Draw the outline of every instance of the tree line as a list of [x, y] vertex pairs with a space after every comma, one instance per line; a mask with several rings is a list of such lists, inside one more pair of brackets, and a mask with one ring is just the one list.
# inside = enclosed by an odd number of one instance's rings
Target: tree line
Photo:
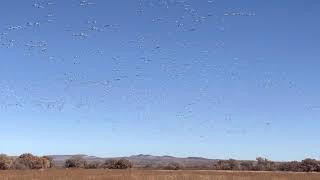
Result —
[[[320, 172], [320, 161], [313, 159], [305, 159], [301, 161], [281, 162], [275, 162], [262, 157], [258, 157], [255, 161], [242, 161], [233, 159], [213, 161], [209, 168], [207, 167], [192, 167], [199, 169], [223, 170], [246, 171], [280, 171], [303, 172]], [[29, 153], [27, 153], [14, 158], [8, 156], [4, 154], [0, 154], [0, 170], [10, 170], [41, 169], [54, 168], [55, 166], [52, 158], [48, 156], [35, 156]], [[133, 167], [133, 164], [130, 160], [122, 158], [120, 159], [108, 159], [104, 161], [88, 161], [80, 156], [74, 156], [64, 161], [64, 168], [74, 168], [97, 169], [101, 168], [106, 169], [128, 169]], [[142, 168], [147, 169], [161, 169], [172, 170], [189, 169], [182, 164], [178, 162], [168, 162], [166, 165], [155, 167], [149, 164]]]
[[[35, 156], [29, 153], [25, 153], [27, 154], [23, 154], [16, 158], [10, 157], [4, 154], [0, 154], [0, 170], [15, 170], [38, 169], [42, 169], [53, 168], [56, 166], [55, 165], [52, 158], [48, 156], [44, 156], [40, 157], [39, 156]], [[89, 162], [79, 156], [75, 156], [68, 159], [64, 162], [64, 167], [67, 168], [77, 168], [96, 169], [100, 168], [111, 169], [125, 169], [132, 168], [133, 164], [128, 160], [123, 158], [121, 159], [109, 159], [102, 162], [97, 161]]]
[[254, 161], [240, 161], [232, 159], [226, 160], [220, 160], [215, 163], [214, 164], [214, 169], [219, 170], [234, 170], [253, 171], [281, 171], [302, 172], [320, 172], [320, 161], [313, 159], [308, 158], [301, 161], [279, 162], [275, 162], [267, 159], [265, 158], [259, 157]]
[[3, 154], [0, 155], [0, 170], [17, 169], [17, 170], [28, 169], [33, 169], [52, 168], [53, 166], [53, 162], [51, 158], [47, 156], [39, 157], [33, 155], [29, 153], [25, 153], [27, 154], [23, 154], [16, 158], [13, 158]]

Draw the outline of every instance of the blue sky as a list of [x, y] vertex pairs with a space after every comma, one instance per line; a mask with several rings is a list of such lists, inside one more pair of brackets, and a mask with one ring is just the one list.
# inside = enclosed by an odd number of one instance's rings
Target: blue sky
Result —
[[275, 160], [299, 160], [307, 157], [320, 158], [317, 139], [320, 128], [320, 104], [318, 79], [320, 30], [318, 21], [320, 2], [314, 0], [302, 1], [284, 1], [214, 0], [210, 1], [172, 0], [135, 0], [129, 1], [75, 0], [29, 1], [7, 0], [0, 3], [0, 122], [1, 152], [14, 155], [26, 152], [37, 154], [70, 154], [81, 153], [106, 157], [145, 154], [183, 156], [201, 156], [211, 158], [255, 159], [259, 155]]

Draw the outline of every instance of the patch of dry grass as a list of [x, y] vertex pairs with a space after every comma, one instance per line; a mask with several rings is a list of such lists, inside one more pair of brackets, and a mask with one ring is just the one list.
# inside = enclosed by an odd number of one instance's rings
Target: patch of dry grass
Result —
[[104, 169], [96, 170], [74, 169], [49, 169], [47, 170], [37, 170], [15, 171], [0, 171], [0, 180], [320, 180], [320, 174], [314, 173], [297, 173], [275, 172], [244, 172], [210, 171], [189, 171], [185, 170], [177, 171], [162, 171], [140, 170], [102, 170]]

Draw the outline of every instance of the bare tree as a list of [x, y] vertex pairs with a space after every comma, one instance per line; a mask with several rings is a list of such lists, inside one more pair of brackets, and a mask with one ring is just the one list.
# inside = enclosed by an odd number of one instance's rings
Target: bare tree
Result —
[[253, 161], [244, 161], [240, 163], [240, 166], [241, 170], [247, 171], [251, 171], [255, 169], [255, 165], [254, 165]]
[[86, 159], [85, 161], [83, 158], [79, 157], [76, 156], [66, 160], [65, 163], [65, 167], [68, 168], [85, 168], [87, 165]]
[[15, 169], [34, 169], [49, 168], [48, 164], [48, 160], [47, 159], [38, 157], [33, 155], [29, 153], [28, 153], [20, 155], [17, 159], [16, 159], [14, 163]]
[[42, 158], [44, 159], [44, 163], [47, 168], [53, 168], [54, 166], [53, 158], [48, 156], [43, 156]]
[[182, 165], [180, 163], [176, 162], [171, 162], [167, 164], [164, 168], [164, 169], [169, 170], [178, 170], [182, 169]]
[[300, 165], [301, 169], [305, 172], [320, 172], [320, 161], [316, 161], [318, 160], [308, 158], [308, 159], [303, 160]]
[[278, 169], [278, 170], [283, 171], [301, 172], [304, 170], [301, 167], [301, 162], [296, 161], [292, 161], [290, 162], [283, 162], [279, 164]]
[[104, 167], [102, 168], [111, 169], [116, 169], [113, 167], [116, 167], [117, 160], [113, 159], [109, 159], [105, 161], [102, 166]]
[[106, 160], [104, 164], [103, 165], [104, 168], [113, 169], [128, 169], [133, 167], [133, 165], [131, 161], [127, 159], [123, 159], [123, 158], [118, 160], [114, 159]]
[[265, 158], [259, 157], [256, 158], [257, 163], [256, 166], [256, 170], [261, 171], [273, 171], [277, 169], [275, 164], [274, 162], [269, 160]]
[[4, 154], [0, 154], [0, 170], [7, 170], [11, 168], [13, 164], [13, 162], [12, 158], [11, 158]]
[[88, 169], [97, 169], [101, 167], [101, 163], [97, 161], [93, 161], [93, 162], [88, 163], [85, 168]]
[[237, 160], [231, 159], [227, 160], [220, 160], [214, 164], [214, 169], [221, 170], [240, 170], [240, 164]]

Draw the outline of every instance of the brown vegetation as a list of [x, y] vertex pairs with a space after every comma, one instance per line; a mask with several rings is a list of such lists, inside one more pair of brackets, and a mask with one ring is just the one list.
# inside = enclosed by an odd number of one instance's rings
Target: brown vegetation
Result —
[[86, 159], [85, 161], [83, 158], [76, 156], [74, 157], [73, 157], [69, 159], [66, 160], [65, 165], [66, 168], [85, 168], [87, 165]]
[[0, 154], [0, 170], [7, 170], [11, 168], [13, 164], [13, 159], [7, 156], [8, 155]]
[[160, 170], [162, 171], [154, 170], [115, 170], [93, 169], [49, 169], [41, 171], [37, 170], [17, 171], [0, 171], [0, 180], [30, 180], [34, 179], [43, 180], [89, 180], [87, 179], [94, 180], [320, 180], [320, 174], [316, 173], [301, 173], [279, 172], [250, 172], [228, 171], [194, 171], [190, 170], [172, 171]]
[[255, 171], [283, 171], [302, 172], [320, 172], [320, 161], [318, 161], [314, 159], [306, 159], [300, 162], [296, 161], [288, 162], [274, 162], [269, 160], [265, 158], [258, 157], [255, 161], [240, 161], [232, 159], [228, 160], [220, 160], [215, 163], [214, 162], [213, 169], [216, 170], [234, 170]]
[[45, 167], [49, 168], [53, 168], [54, 167], [54, 163], [52, 158], [48, 156], [44, 156], [42, 157], [45, 162], [43, 163], [46, 163]]
[[214, 165], [214, 169], [219, 170], [240, 170], [241, 168], [240, 169], [240, 164], [237, 160], [231, 159], [227, 160], [220, 160], [216, 163]]
[[104, 164], [103, 165], [104, 168], [111, 169], [128, 169], [133, 167], [133, 166], [132, 162], [126, 159], [122, 159], [124, 158], [120, 159], [117, 160], [117, 159], [106, 160]]
[[181, 164], [177, 162], [171, 162], [167, 164], [164, 168], [166, 170], [179, 170], [183, 168]]
[[101, 163], [97, 161], [92, 161], [94, 162], [87, 163], [86, 167], [84, 168], [89, 169], [97, 169], [102, 167]]
[[48, 158], [44, 157], [38, 157], [33, 155], [29, 153], [28, 153], [20, 155], [18, 158], [15, 159], [13, 168], [16, 169], [36, 169], [49, 168], [52, 166], [50, 161]]
[[[74, 156], [64, 162], [64, 166], [66, 168], [72, 168], [95, 169], [103, 168], [106, 169], [129, 169], [133, 167], [136, 168], [154, 170], [218, 170], [241, 171], [280, 171], [303, 172], [320, 172], [320, 161], [313, 159], [306, 159], [301, 161], [283, 162], [274, 162], [265, 158], [258, 157], [255, 161], [244, 161], [232, 159], [226, 160], [212, 161], [212, 164], [208, 166], [201, 165], [199, 166], [187, 166], [181, 161], [170, 161], [166, 163], [162, 162], [161, 163], [155, 162], [148, 162], [141, 166], [142, 165], [133, 166], [133, 163], [128, 159], [120, 158], [122, 159], [109, 159], [104, 162], [100, 160], [94, 161], [89, 159], [88, 163], [82, 156]], [[52, 158], [48, 156], [39, 157], [28, 153], [19, 156], [19, 157], [14, 158], [0, 153], [0, 170], [6, 170], [13, 169], [17, 170], [36, 169], [44, 169], [51, 168], [55, 166]], [[60, 163], [60, 167], [63, 166]]]

